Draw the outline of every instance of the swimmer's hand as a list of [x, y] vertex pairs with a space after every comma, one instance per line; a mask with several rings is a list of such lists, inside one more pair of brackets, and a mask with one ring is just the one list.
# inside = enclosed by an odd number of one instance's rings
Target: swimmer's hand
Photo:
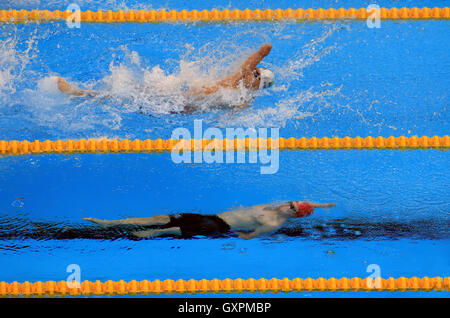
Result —
[[254, 238], [258, 236], [258, 235], [255, 231], [250, 233], [248, 233], [240, 231], [234, 231], [234, 233], [238, 234], [239, 238], [245, 239], [246, 240]]
[[270, 53], [272, 46], [271, 44], [265, 44], [261, 46], [259, 50], [259, 53], [265, 57], [266, 56]]
[[105, 228], [111, 225], [109, 221], [103, 220], [101, 220], [96, 218], [86, 217], [88, 218], [83, 218], [83, 220], [89, 221], [101, 226]]

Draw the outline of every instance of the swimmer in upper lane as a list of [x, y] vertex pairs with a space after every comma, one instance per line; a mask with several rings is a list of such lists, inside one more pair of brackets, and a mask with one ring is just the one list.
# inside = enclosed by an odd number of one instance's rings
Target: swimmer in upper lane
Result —
[[[205, 96], [213, 94], [220, 90], [221, 88], [230, 89], [238, 89], [242, 85], [247, 89], [253, 91], [260, 89], [271, 87], [274, 82], [274, 76], [273, 72], [265, 68], [257, 68], [258, 64], [270, 53], [272, 47], [269, 43], [261, 46], [259, 50], [246, 59], [244, 63], [239, 68], [231, 74], [213, 83], [206, 83], [198, 87], [192, 87], [187, 91], [187, 95], [192, 97], [199, 96]], [[57, 79], [57, 84], [60, 91], [72, 96], [94, 96], [98, 94], [95, 90], [89, 90], [81, 89], [69, 83], [59, 76]], [[195, 107], [190, 106], [186, 106], [184, 111], [189, 112], [195, 110]], [[248, 106], [246, 103], [237, 108], [244, 108]]]
[[241, 239], [249, 239], [273, 232], [282, 227], [289, 219], [303, 217], [311, 215], [315, 208], [329, 208], [336, 205], [332, 203], [328, 203], [324, 204], [301, 201], [293, 201], [277, 205], [267, 204], [233, 210], [215, 215], [207, 215], [192, 213], [185, 213], [170, 215], [157, 215], [150, 217], [124, 219], [120, 220], [101, 220], [94, 218], [84, 218], [84, 220], [93, 222], [105, 228], [123, 225], [132, 225], [146, 228], [132, 233], [136, 236], [142, 238], [149, 237], [157, 237], [163, 235], [167, 235], [185, 237], [190, 237], [198, 235], [209, 236], [219, 236], [234, 233], [238, 234]]

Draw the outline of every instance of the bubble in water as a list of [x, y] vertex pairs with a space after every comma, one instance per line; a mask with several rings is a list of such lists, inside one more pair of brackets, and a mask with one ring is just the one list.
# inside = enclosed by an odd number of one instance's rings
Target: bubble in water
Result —
[[23, 200], [24, 199], [17, 199], [15, 200], [11, 203], [11, 205], [12, 207], [17, 208], [23, 208], [25, 204]]
[[236, 244], [234, 243], [225, 243], [223, 244], [222, 245], [222, 250], [233, 250], [236, 246]]
[[331, 250], [327, 250], [325, 253], [327, 257], [335, 257], [336, 255], [335, 251]]

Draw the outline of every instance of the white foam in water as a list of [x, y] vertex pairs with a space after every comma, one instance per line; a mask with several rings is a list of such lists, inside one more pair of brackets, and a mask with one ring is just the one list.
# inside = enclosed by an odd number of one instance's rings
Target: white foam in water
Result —
[[36, 35], [36, 30], [30, 33], [30, 36], [25, 46], [21, 49], [17, 48], [18, 44], [17, 33], [17, 27], [9, 24], [0, 25], [0, 31], [5, 38], [4, 40], [0, 40], [0, 96], [5, 104], [9, 96], [13, 95], [16, 91], [16, 87], [28, 78], [23, 74], [26, 72], [26, 68], [30, 61], [35, 55], [34, 49], [36, 41], [35, 39]]
[[[274, 106], [267, 106], [262, 109], [253, 109], [235, 113], [230, 115], [226, 113], [216, 120], [218, 120], [217, 125], [226, 127], [231, 125], [255, 127], [260, 126], [266, 126], [285, 127], [287, 120], [299, 120], [313, 116], [323, 108], [330, 106], [330, 100], [339, 93], [341, 87], [334, 87], [327, 83], [318, 88], [311, 88], [297, 92], [293, 97], [289, 89], [291, 85], [303, 77], [303, 70], [317, 62], [322, 58], [336, 49], [336, 45], [324, 46], [325, 40], [331, 36], [339, 27], [337, 24], [331, 24], [321, 35], [305, 45], [299, 50], [281, 66], [271, 65], [268, 67], [273, 70], [275, 74], [277, 84], [268, 91], [264, 90], [256, 92], [257, 95], [263, 95], [272, 93], [277, 95], [278, 100]], [[310, 111], [306, 106], [312, 104], [318, 104], [317, 111]], [[282, 33], [284, 24], [280, 24], [277, 33]], [[329, 88], [324, 90], [325, 85]]]
[[56, 76], [49, 76], [43, 78], [38, 81], [37, 86], [38, 90], [52, 95], [61, 94], [59, 90], [57, 85], [57, 81], [58, 77]]
[[[63, 105], [67, 104], [71, 101], [58, 89], [57, 82], [57, 76], [49, 76], [42, 78], [38, 79], [36, 89], [27, 89], [23, 91], [23, 96], [28, 98], [34, 106], [29, 110], [36, 114], [37, 118], [41, 116], [51, 118], [53, 114], [57, 118], [63, 116], [64, 109]], [[42, 124], [46, 124], [44, 122], [40, 121]]]
[[15, 77], [14, 70], [19, 62], [15, 54], [15, 50], [16, 40], [13, 38], [9, 38], [0, 42], [0, 95], [4, 95], [15, 92], [13, 83]]

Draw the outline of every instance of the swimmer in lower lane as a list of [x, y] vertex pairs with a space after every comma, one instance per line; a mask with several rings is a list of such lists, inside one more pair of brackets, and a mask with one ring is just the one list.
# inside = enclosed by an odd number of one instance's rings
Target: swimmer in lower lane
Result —
[[290, 202], [277, 205], [267, 204], [233, 210], [215, 215], [207, 215], [192, 213], [185, 213], [170, 215], [157, 215], [150, 217], [124, 219], [120, 220], [101, 220], [94, 218], [84, 218], [84, 220], [93, 222], [105, 228], [121, 225], [132, 225], [148, 227], [148, 229], [137, 231], [133, 233], [135, 236], [143, 238], [148, 237], [157, 237], [163, 235], [170, 235], [184, 237], [191, 237], [196, 235], [211, 236], [217, 236], [235, 233], [242, 239], [249, 239], [273, 232], [277, 230], [290, 219], [308, 216], [312, 214], [315, 208], [329, 208], [336, 205], [332, 203], [328, 203], [324, 204], [301, 201], [292, 201]]

